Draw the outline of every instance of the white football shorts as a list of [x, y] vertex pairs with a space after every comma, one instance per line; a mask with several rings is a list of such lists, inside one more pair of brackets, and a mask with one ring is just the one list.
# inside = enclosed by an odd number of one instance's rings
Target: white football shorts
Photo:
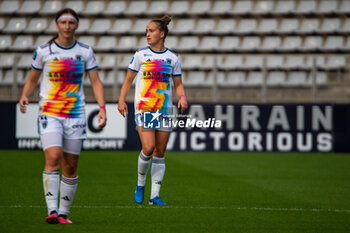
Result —
[[[171, 119], [167, 117], [165, 118], [161, 117], [159, 121], [160, 125], [160, 127], [158, 128], [153, 128], [156, 130], [168, 132], [172, 132]], [[147, 127], [147, 123], [146, 126], [145, 128], [144, 120], [144, 114], [142, 113], [138, 113], [136, 114], [135, 115], [135, 120], [136, 126], [143, 127], [144, 129], [148, 129], [150, 128], [146, 128]]]

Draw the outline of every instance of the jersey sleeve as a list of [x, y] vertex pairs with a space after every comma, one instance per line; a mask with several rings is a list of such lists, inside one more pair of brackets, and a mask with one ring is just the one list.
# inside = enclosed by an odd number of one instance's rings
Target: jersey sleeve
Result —
[[32, 68], [36, 70], [41, 71], [43, 70], [43, 50], [39, 47], [38, 47], [33, 54], [32, 65], [31, 63]]
[[136, 52], [132, 58], [128, 67], [128, 71], [129, 70], [136, 73], [140, 70], [141, 63], [140, 54], [139, 52]]
[[178, 58], [175, 63], [174, 66], [172, 73], [172, 77], [180, 77], [182, 76], [181, 71], [181, 66], [180, 59]]
[[86, 72], [87, 72], [97, 69], [98, 67], [97, 61], [96, 61], [94, 53], [92, 48], [90, 47], [89, 47], [87, 59], [85, 64], [85, 68]]

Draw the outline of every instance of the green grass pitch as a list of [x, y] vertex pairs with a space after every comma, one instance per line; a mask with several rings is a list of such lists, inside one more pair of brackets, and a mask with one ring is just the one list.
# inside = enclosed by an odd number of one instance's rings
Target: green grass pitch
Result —
[[[183, 152], [167, 152], [166, 171], [160, 195], [169, 206], [163, 207], [149, 206], [147, 200], [141, 205], [134, 204], [133, 199], [137, 176], [137, 160], [138, 152], [115, 152], [83, 151], [80, 159], [78, 188], [69, 218], [74, 222], [70, 225], [49, 225], [44, 222], [47, 212], [43, 195], [42, 176], [44, 158], [41, 151], [4, 151], [0, 152], [0, 232], [4, 233], [17, 232], [92, 232], [96, 233], [115, 232], [127, 233], [132, 232], [251, 232], [261, 233], [266, 232], [338, 232], [350, 232], [350, 154], [276, 153]], [[145, 199], [148, 199], [150, 192], [150, 175], [147, 181]]]

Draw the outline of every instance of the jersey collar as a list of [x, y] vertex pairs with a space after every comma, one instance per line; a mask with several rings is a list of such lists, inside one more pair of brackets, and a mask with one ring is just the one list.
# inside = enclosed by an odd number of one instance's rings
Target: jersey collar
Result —
[[168, 49], [169, 48], [165, 48], [165, 50], [161, 51], [157, 51], [153, 50], [150, 46], [147, 47], [153, 52], [157, 54], [161, 54], [165, 53]]
[[67, 50], [72, 48], [76, 45], [77, 41], [76, 39], [72, 45], [68, 47], [64, 47], [60, 45], [55, 41], [57, 40], [54, 40], [54, 42], [56, 45], [57, 46], [62, 49], [63, 49]]

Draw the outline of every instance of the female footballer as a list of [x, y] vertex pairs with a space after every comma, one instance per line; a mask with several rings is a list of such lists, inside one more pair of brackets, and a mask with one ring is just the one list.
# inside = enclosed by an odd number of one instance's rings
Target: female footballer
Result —
[[[44, 193], [48, 210], [48, 216], [45, 221], [50, 224], [63, 223], [72, 223], [67, 217], [77, 188], [78, 180], [77, 168], [83, 140], [86, 138], [85, 99], [82, 86], [84, 75], [84, 71], [88, 73], [96, 99], [100, 107], [98, 118], [100, 129], [106, 125], [106, 118], [104, 90], [98, 74], [96, 61], [91, 47], [76, 40], [74, 36], [79, 24], [79, 18], [74, 10], [67, 8], [59, 11], [55, 17], [58, 35], [45, 44], [38, 47], [34, 53], [31, 72], [25, 84], [19, 103], [21, 112], [26, 113], [26, 106], [29, 102], [28, 98], [34, 90], [38, 82], [40, 75], [43, 71], [43, 77], [40, 84], [40, 100], [39, 105], [38, 128], [45, 156], [45, 164], [43, 176]], [[59, 171], [62, 167], [62, 179], [60, 180]], [[60, 192], [60, 200], [58, 209], [58, 197]]]
[[[178, 106], [183, 113], [187, 108], [187, 102], [184, 89], [181, 78], [181, 68], [179, 56], [164, 46], [165, 39], [168, 33], [168, 25], [172, 19], [166, 15], [159, 19], [152, 20], [146, 27], [146, 35], [149, 46], [139, 50], [135, 53], [131, 61], [123, 84], [121, 90], [118, 106], [119, 111], [124, 117], [128, 112], [127, 106], [125, 102], [125, 98], [135, 77], [136, 77], [136, 84], [134, 104], [135, 108], [135, 120], [138, 132], [142, 145], [142, 149], [138, 158], [138, 180], [134, 199], [136, 203], [141, 204], [144, 199], [144, 193], [147, 173], [151, 163], [151, 158], [153, 157], [151, 172], [152, 185], [151, 190], [151, 196], [149, 200], [149, 204], [160, 205], [166, 205], [159, 196], [159, 192], [165, 171], [165, 164], [164, 155], [171, 130], [172, 129], [163, 125], [164, 120], [170, 120], [166, 117], [171, 114], [172, 104], [172, 96], [171, 80], [172, 78], [177, 95], [179, 96]], [[156, 115], [161, 114], [160, 128], [154, 129], [145, 129], [143, 126], [145, 112], [152, 112]]]

